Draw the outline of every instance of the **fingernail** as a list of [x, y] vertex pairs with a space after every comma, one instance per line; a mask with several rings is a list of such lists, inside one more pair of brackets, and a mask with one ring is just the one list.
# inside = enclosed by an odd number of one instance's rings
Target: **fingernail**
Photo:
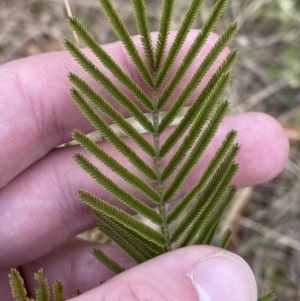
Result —
[[256, 301], [257, 299], [257, 293], [255, 280], [252, 272], [249, 266], [243, 259], [236, 255], [226, 251], [223, 251], [202, 259], [195, 267], [191, 274], [191, 279], [199, 297], [199, 301]]

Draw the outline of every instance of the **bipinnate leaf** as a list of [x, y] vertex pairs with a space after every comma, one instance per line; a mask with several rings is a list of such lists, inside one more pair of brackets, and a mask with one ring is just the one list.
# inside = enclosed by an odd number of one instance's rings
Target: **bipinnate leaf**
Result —
[[197, 163], [200, 157], [203, 153], [210, 142], [212, 138], [216, 132], [223, 118], [229, 109], [229, 105], [228, 101], [224, 101], [218, 106], [211, 119], [204, 130], [196, 143], [192, 149], [190, 155], [182, 166], [169, 186], [166, 190], [164, 197], [165, 202], [169, 202], [176, 193], [180, 188], [185, 179], [187, 178], [190, 173], [192, 169]]
[[85, 94], [96, 107], [98, 109], [102, 112], [108, 117], [126, 133], [132, 140], [136, 142], [138, 146], [140, 146], [142, 150], [150, 156], [153, 157], [155, 156], [155, 152], [153, 147], [127, 120], [120, 114], [106, 101], [97, 93], [84, 81], [76, 75], [70, 72], [69, 78], [71, 82], [75, 85], [77, 89], [79, 89], [81, 93]]
[[[210, 242], [208, 241], [207, 240], [207, 233], [209, 233], [212, 229], [216, 230], [215, 227], [220, 221], [221, 218], [225, 211], [228, 207], [232, 200], [236, 192], [236, 188], [234, 187], [230, 187], [222, 199], [217, 205], [213, 212], [211, 214], [208, 221], [203, 225], [200, 232], [194, 242], [194, 244], [206, 244]], [[214, 237], [214, 233], [210, 235]]]
[[140, 55], [134, 43], [125, 26], [123, 22], [120, 18], [118, 14], [113, 7], [110, 0], [99, 0], [100, 3], [104, 11], [120, 40], [123, 44], [127, 51], [127, 52], [137, 68], [140, 74], [147, 84], [148, 84], [151, 88], [153, 84], [152, 77], [149, 70]]
[[99, 115], [95, 111], [91, 105], [89, 105], [77, 90], [73, 88], [71, 91], [71, 95], [73, 99], [81, 110], [90, 121], [106, 140], [109, 142], [122, 154], [139, 170], [147, 177], [151, 180], [156, 180], [156, 174], [153, 169], [148, 166], [124, 141], [114, 133], [111, 129]]
[[17, 269], [12, 269], [10, 275], [9, 273], [9, 278], [10, 286], [12, 290], [12, 295], [15, 299], [16, 297], [16, 301], [30, 301], [27, 295], [27, 292], [25, 286], [24, 281], [19, 272]]
[[53, 284], [53, 289], [54, 301], [65, 301], [66, 299], [63, 294], [63, 288], [64, 288], [62, 283], [59, 281], [55, 281], [54, 286]]
[[[219, 226], [219, 221], [216, 221], [213, 226], [210, 227], [208, 231], [202, 239], [202, 244], [207, 245], [211, 245], [212, 243]], [[195, 244], [197, 244], [198, 240], [196, 241], [195, 239]]]
[[[159, 132], [161, 133], [168, 127], [178, 114], [180, 110], [184, 104], [189, 98], [195, 90], [210, 68], [227, 44], [237, 31], [237, 22], [229, 25], [212, 48], [196, 71], [186, 87], [180, 94], [166, 114], [162, 120], [159, 126]], [[174, 91], [173, 84], [170, 82], [159, 99], [158, 106], [160, 109], [166, 102], [165, 97], [169, 97]], [[172, 82], [175, 77], [175, 75], [172, 79]], [[178, 84], [175, 82], [176, 86]]]
[[176, 127], [172, 133], [161, 147], [160, 152], [160, 156], [163, 157], [168, 153], [177, 142], [194, 120], [197, 114], [203, 105], [207, 98], [212, 95], [213, 91], [217, 91], [222, 88], [227, 73], [237, 58], [237, 51], [234, 50], [228, 54], [226, 58], [218, 68], [200, 94], [196, 99], [191, 105], [187, 112], [183, 117], [181, 121]]
[[233, 233], [231, 229], [227, 229], [223, 234], [220, 241], [219, 246], [222, 248], [226, 249], [229, 243]]
[[40, 269], [39, 272], [34, 274], [34, 279], [39, 283], [39, 287], [36, 288], [36, 301], [50, 301], [50, 296], [48, 283], [47, 279], [44, 278], [42, 269]]
[[145, 108], [149, 110], [153, 110], [153, 105], [151, 101], [147, 95], [141, 89], [120, 67], [114, 60], [96, 41], [75, 16], [70, 16], [68, 19], [69, 24], [73, 30], [82, 40], [86, 45], [106, 68], [114, 75], [116, 79], [126, 87]]
[[64, 43], [65, 48], [71, 53], [73, 57], [83, 68], [90, 75], [105, 88], [108, 93], [126, 110], [148, 131], [152, 133], [154, 131], [153, 126], [151, 123], [138, 107], [124, 94], [124, 92], [119, 89], [99, 68], [95, 66], [91, 60], [86, 57], [86, 56], [75, 44], [68, 40], [65, 40]]
[[[156, 87], [159, 88], [167, 76], [185, 40], [195, 19], [199, 12], [201, 6], [204, 0], [192, 0], [190, 4], [182, 22], [174, 40], [168, 53], [158, 73], [156, 80]], [[167, 27], [168, 17], [171, 18], [171, 14], [170, 16], [166, 15], [171, 12], [173, 0], [165, 0], [163, 4], [163, 12], [161, 18], [160, 27], [158, 33], [165, 36], [168, 29]], [[163, 46], [166, 42], [163, 42], [160, 43], [160, 39], [159, 37], [157, 47], [157, 54], [156, 52], [158, 63], [163, 59], [161, 58], [159, 59], [158, 55], [161, 56], [164, 54], [161, 54]], [[162, 42], [163, 41], [167, 38], [161, 38]], [[171, 8], [170, 10], [169, 5]]]
[[97, 259], [104, 265], [110, 269], [110, 270], [116, 274], [118, 274], [124, 271], [124, 268], [123, 268], [117, 263], [107, 256], [102, 250], [94, 248], [93, 250], [93, 254], [95, 257]]
[[234, 131], [230, 131], [226, 136], [224, 140], [219, 148], [211, 160], [198, 181], [180, 201], [175, 206], [169, 214], [167, 218], [168, 223], [171, 223], [181, 216], [186, 209], [197, 195], [200, 193], [201, 189], [205, 187], [210, 178], [216, 173], [223, 173], [232, 161], [233, 161], [239, 150], [239, 148], [237, 145], [233, 147], [232, 146], [237, 133]]
[[160, 199], [159, 194], [150, 186], [139, 177], [138, 177], [127, 169], [111, 156], [104, 151], [94, 142], [80, 131], [75, 130], [73, 134], [73, 138], [83, 147], [113, 171], [119, 176], [121, 177], [128, 183], [141, 192], [153, 202], [158, 203]]
[[154, 223], [158, 225], [162, 224], [162, 218], [155, 210], [151, 208], [135, 197], [131, 194], [121, 188], [116, 184], [111, 179], [107, 177], [93, 164], [86, 159], [83, 155], [79, 153], [75, 153], [74, 156], [75, 161], [94, 179], [104, 188], [114, 196], [121, 202], [126, 205], [137, 213], [138, 213], [150, 220]]
[[86, 191], [80, 190], [79, 192], [79, 196], [82, 201], [88, 205], [94, 210], [99, 212], [117, 221], [126, 227], [139, 234], [150, 241], [155, 243], [160, 246], [164, 247], [165, 243], [164, 236], [160, 233], [156, 231], [142, 222], [139, 221], [124, 211], [116, 207], [111, 205], [97, 197]]
[[[216, 3], [216, 7], [220, 10], [220, 14], [211, 14], [207, 21], [203, 24], [202, 28], [191, 47], [189, 49], [182, 62], [161, 95], [158, 102], [158, 108], [162, 109], [169, 99], [199, 53], [199, 52], [204, 45], [212, 29], [215, 25], [217, 21], [220, 17], [221, 11], [226, 7], [221, 4], [227, 1], [220, 0]], [[203, 62], [199, 67], [193, 77], [190, 81], [189, 84], [181, 95], [180, 101], [183, 102], [182, 98], [183, 98], [185, 94], [188, 98], [198, 85], [210, 67], [219, 55], [236, 32], [237, 30], [237, 24], [235, 23], [228, 26], [221, 36], [217, 42], [206, 56]], [[176, 110], [179, 105], [177, 100], [177, 103], [175, 102], [172, 107], [172, 109], [176, 103]]]

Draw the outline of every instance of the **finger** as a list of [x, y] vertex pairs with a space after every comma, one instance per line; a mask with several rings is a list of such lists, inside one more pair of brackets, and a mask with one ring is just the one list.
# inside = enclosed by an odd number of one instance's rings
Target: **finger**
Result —
[[[151, 300], [205, 300], [209, 295], [211, 301], [217, 300], [224, 301], [231, 300], [256, 301], [256, 287], [253, 275], [245, 261], [236, 255], [221, 249], [211, 246], [193, 246], [173, 251], [162, 255], [135, 267], [133, 261], [116, 246], [86, 242], [76, 239], [55, 251], [37, 260], [22, 267], [22, 271], [30, 297], [34, 298], [34, 289], [37, 284], [33, 278], [33, 274], [41, 268], [51, 287], [57, 279], [64, 284], [64, 295], [69, 298], [79, 289], [84, 294], [77, 301], [92, 300], [104, 300], [104, 294], [110, 300], [132, 300], [131, 292], [137, 295], [135, 300], [144, 300], [145, 296], [151, 296]], [[119, 264], [126, 269], [133, 268], [115, 277], [113, 273], [96, 260], [91, 253], [92, 248], [99, 248]], [[14, 301], [9, 297], [6, 301]]]
[[[0, 178], [0, 187], [5, 185], [22, 171], [47, 153], [53, 148], [71, 139], [71, 132], [76, 128], [86, 132], [92, 131], [93, 127], [88, 122], [70, 98], [69, 93], [70, 85], [67, 76], [70, 71], [76, 73], [88, 82], [122, 114], [128, 117], [125, 111], [93, 80], [89, 77], [67, 52], [56, 52], [31, 57], [6, 64], [0, 67], [0, 88], [1, 94], [0, 109], [1, 113], [0, 128], [0, 145], [1, 169], [4, 176]], [[104, 46], [105, 50], [112, 56], [115, 61], [141, 88], [147, 92], [147, 88], [141, 79], [121, 43], [114, 43]], [[178, 89], [184, 87], [209, 50], [217, 40], [217, 36], [212, 34], [205, 45]], [[189, 35], [180, 53], [177, 61], [172, 68], [173, 72], [192, 43], [198, 32], [194, 29]], [[219, 57], [199, 86], [198, 92], [207, 81], [228, 52], [227, 48]], [[139, 37], [133, 37], [138, 49], [142, 51], [142, 45]], [[132, 99], [134, 99], [120, 84], [116, 83], [119, 88]], [[94, 61], [96, 61], [94, 57], [88, 50], [84, 52]], [[175, 35], [174, 31], [170, 36], [170, 44]], [[103, 72], [108, 73], [104, 67], [98, 66]]]
[[[84, 230], [95, 226], [96, 220], [91, 214], [87, 207], [80, 202], [76, 194], [80, 187], [87, 190], [114, 204], [120, 204], [98, 185], [75, 164], [71, 156], [78, 147], [55, 150], [43, 160], [37, 163], [20, 175], [2, 190], [1, 194], [0, 211], [2, 215], [0, 231], [0, 268], [8, 267], [14, 264], [20, 265], [33, 260], [45, 254], [59, 246]], [[201, 160], [183, 186], [177, 197], [178, 198], [188, 190], [199, 178], [203, 170], [229, 130], [235, 128], [238, 132], [237, 142], [243, 146], [237, 160], [241, 167], [232, 183], [238, 186], [248, 186], [268, 181], [277, 175], [283, 167], [287, 159], [289, 146], [284, 130], [273, 118], [261, 113], [249, 113], [226, 117], [219, 131]], [[143, 198], [136, 192], [103, 166], [99, 165], [104, 173], [120, 186], [139, 197]], [[102, 142], [101, 147], [113, 157], [118, 158], [117, 152], [106, 142]], [[121, 160], [125, 167], [130, 168], [129, 163], [125, 160]], [[143, 158], [146, 162], [149, 158]], [[133, 149], [133, 145], [129, 144]]]

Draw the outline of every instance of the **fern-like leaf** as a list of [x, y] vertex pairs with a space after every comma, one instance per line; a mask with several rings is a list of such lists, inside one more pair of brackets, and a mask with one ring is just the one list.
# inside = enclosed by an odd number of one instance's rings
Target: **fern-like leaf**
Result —
[[153, 209], [146, 205], [141, 201], [132, 195], [121, 188], [110, 179], [103, 174], [99, 169], [85, 158], [82, 154], [76, 153], [74, 156], [75, 161], [94, 179], [104, 188], [114, 196], [121, 202], [138, 213], [142, 215], [156, 224], [159, 225], [161, 224], [162, 220], [161, 216]]
[[74, 58], [84, 69], [88, 73], [108, 91], [116, 101], [136, 119], [147, 131], [152, 132], [154, 131], [153, 126], [147, 118], [133, 102], [121, 91], [116, 87], [111, 80], [92, 63], [92, 61], [87, 58], [80, 49], [74, 45], [71, 41], [65, 40], [64, 45], [67, 50], [71, 53]]
[[152, 168], [149, 167], [130, 147], [112, 131], [108, 125], [104, 121], [95, 111], [85, 100], [76, 89], [71, 89], [71, 95], [74, 100], [78, 106], [81, 110], [100, 133], [106, 139], [121, 153], [139, 170], [147, 177], [151, 180], [156, 180], [156, 175]]
[[106, 255], [102, 250], [94, 248], [93, 250], [93, 254], [95, 257], [100, 262], [107, 267], [113, 272], [116, 274], [118, 274], [124, 271], [125, 269], [121, 267], [121, 266]]
[[27, 292], [25, 286], [24, 281], [20, 274], [16, 269], [12, 269], [10, 275], [9, 273], [9, 278], [10, 286], [12, 290], [12, 293], [13, 297], [17, 299], [17, 301], [30, 301], [28, 297], [27, 296]]
[[48, 283], [47, 279], [45, 279], [43, 275], [43, 271], [42, 269], [38, 271], [40, 272], [34, 274], [34, 276], [35, 280], [39, 283], [39, 287], [37, 288], [36, 289], [36, 301], [50, 301], [50, 296]]
[[99, 0], [104, 11], [120, 40], [123, 44], [132, 60], [137, 68], [140, 74], [147, 84], [151, 87], [153, 84], [152, 77], [146, 65], [142, 59], [136, 47], [125, 26], [118, 14], [113, 7], [110, 0]]
[[135, 175], [128, 170], [116, 160], [104, 151], [94, 142], [80, 131], [74, 131], [73, 138], [83, 147], [97, 158], [113, 171], [121, 177], [128, 183], [141, 192], [153, 202], [158, 203], [160, 199], [159, 194], [151, 187], [145, 182]]
[[163, 235], [145, 224], [139, 221], [122, 210], [116, 207], [111, 205], [97, 197], [85, 191], [79, 190], [79, 196], [82, 201], [88, 205], [93, 209], [117, 221], [126, 227], [139, 234], [145, 238], [163, 247], [165, 245], [165, 241]]
[[88, 32], [85, 28], [76, 17], [72, 16], [68, 18], [69, 24], [73, 30], [82, 40], [99, 60], [115, 77], [117, 79], [135, 96], [138, 101], [140, 101], [143, 106], [149, 110], [153, 110], [153, 105], [149, 98], [136, 84], [119, 66], [114, 60], [96, 41]]

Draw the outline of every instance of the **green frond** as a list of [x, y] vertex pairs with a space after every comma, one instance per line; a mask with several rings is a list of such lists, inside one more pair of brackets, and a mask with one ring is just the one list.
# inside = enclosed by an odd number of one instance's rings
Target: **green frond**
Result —
[[25, 286], [24, 281], [19, 272], [15, 269], [11, 269], [11, 273], [9, 274], [9, 278], [10, 286], [12, 290], [12, 295], [15, 299], [16, 297], [18, 301], [30, 301], [28, 297], [27, 296], [27, 292]]
[[206, 236], [210, 229], [214, 228], [214, 225], [219, 222], [225, 211], [228, 207], [232, 200], [236, 192], [236, 189], [237, 188], [233, 187], [228, 189], [228, 190], [224, 196], [221, 200], [216, 206], [214, 210], [211, 214], [208, 221], [202, 226], [200, 234], [199, 234], [194, 243], [197, 244], [205, 244], [206, 242]]
[[159, 245], [163, 247], [165, 244], [165, 240], [162, 234], [153, 229], [145, 224], [139, 221], [124, 211], [113, 206], [91, 194], [88, 192], [80, 190], [79, 192], [79, 196], [82, 201], [96, 211], [98, 211], [103, 214], [112, 218], [120, 223], [125, 227], [128, 228], [144, 237], [146, 239]]
[[[214, 13], [212, 12], [209, 18], [204, 24], [202, 28], [191, 47], [189, 49], [182, 62], [175, 73], [162, 94], [159, 99], [158, 104], [158, 108], [161, 109], [166, 103], [175, 90], [179, 83], [182, 79], [189, 69], [191, 65], [197, 56], [207, 40], [213, 28], [219, 19], [225, 7], [224, 5], [227, 1], [222, 0], [218, 0], [214, 8], [215, 8]], [[210, 67], [214, 62], [235, 33], [237, 30], [237, 24], [232, 25], [232, 23], [224, 32], [208, 54], [206, 56], [203, 62], [200, 66], [195, 73], [187, 86], [181, 94], [183, 95], [178, 98], [182, 101], [180, 102], [186, 101], [198, 85]], [[186, 97], [185, 100], [181, 98]]]
[[150, 87], [153, 87], [152, 77], [148, 69], [140, 55], [134, 43], [123, 22], [120, 18], [118, 14], [115, 9], [114, 9], [110, 0], [99, 0], [100, 3], [106, 15], [120, 40], [123, 44], [129, 55], [131, 59], [135, 65], [141, 76]]
[[43, 276], [43, 270], [41, 269], [40, 268], [39, 272], [34, 274], [34, 279], [39, 283], [39, 287], [37, 288], [36, 289], [36, 301], [50, 301], [50, 296], [48, 282]]
[[114, 196], [121, 202], [126, 205], [137, 213], [138, 213], [150, 220], [157, 225], [161, 225], [162, 221], [161, 217], [155, 210], [151, 208], [135, 197], [131, 194], [121, 188], [116, 184], [111, 179], [107, 177], [94, 165], [80, 153], [75, 153], [74, 158], [77, 163], [95, 180], [104, 188]]
[[134, 9], [136, 22], [140, 36], [141, 36], [141, 40], [143, 47], [148, 63], [149, 67], [153, 70], [155, 70], [155, 62], [154, 53], [150, 32], [148, 20], [146, 12], [146, 5], [144, 1], [145, 0], [131, 0]]
[[142, 254], [146, 257], [151, 255], [153, 257], [163, 253], [163, 248], [154, 243], [144, 238], [144, 237], [137, 233], [126, 227], [122, 224], [113, 219], [106, 216], [98, 211], [93, 211], [93, 213], [101, 222], [100, 226], [99, 227], [101, 231], [101, 227], [102, 223], [113, 231], [117, 228], [119, 229], [120, 227], [120, 230], [114, 232], [121, 233], [122, 231], [122, 233], [121, 237], [126, 239], [127, 236], [130, 236], [130, 240], [133, 242], [133, 246]]
[[176, 168], [184, 158], [195, 142], [197, 138], [201, 132], [204, 126], [208, 120], [211, 113], [215, 108], [225, 89], [230, 80], [229, 73], [220, 78], [220, 86], [216, 85], [215, 89], [213, 89], [210, 95], [204, 102], [200, 110], [199, 109], [195, 120], [188, 133], [181, 144], [179, 148], [167, 165], [164, 169], [161, 176], [162, 180], [164, 181], [169, 178]]
[[153, 109], [153, 104], [149, 98], [129, 77], [119, 66], [114, 60], [97, 42], [81, 23], [75, 16], [71, 16], [67, 19], [72, 29], [101, 62], [114, 76], [117, 79], [135, 96], [138, 101], [140, 101], [143, 106], [150, 111], [154, 110]]
[[[173, 104], [171, 108], [164, 117], [161, 122], [159, 128], [159, 132], [161, 133], [167, 128], [177, 115], [184, 104], [189, 98], [198, 86], [201, 81], [207, 73], [209, 69], [213, 64], [224, 49], [229, 41], [236, 32], [237, 30], [237, 24], [235, 23], [228, 26], [227, 28], [216, 43], [212, 48], [196, 71], [186, 87], [180, 94], [176, 100]], [[162, 101], [164, 101], [163, 105], [169, 100], [167, 99], [163, 100], [165, 96], [163, 94], [166, 94], [168, 98], [173, 93], [170, 89], [171, 93], [168, 96], [169, 91], [167, 86], [163, 93], [161, 97]], [[172, 79], [175, 83], [175, 75]], [[174, 90], [170, 84], [170, 87]]]
[[73, 134], [73, 138], [83, 147], [97, 158], [113, 171], [121, 177], [128, 183], [148, 197], [152, 202], [157, 203], [159, 202], [160, 198], [159, 194], [150, 186], [139, 177], [138, 177], [132, 173], [122, 165], [116, 160], [101, 149], [98, 145], [85, 135], [81, 131], [75, 130]]
[[[193, 200], [200, 192], [202, 188], [204, 188], [210, 178], [215, 173], [221, 173], [226, 170], [230, 163], [233, 161], [239, 150], [239, 146], [232, 147], [232, 145], [236, 136], [236, 131], [230, 131], [226, 136], [221, 145], [211, 160], [198, 181], [184, 197], [178, 203], [169, 214], [167, 220], [170, 224], [171, 223], [176, 220], [185, 210]], [[222, 164], [219, 166], [220, 162]]]
[[194, 146], [189, 156], [183, 165], [180, 169], [171, 183], [167, 189], [164, 195], [164, 201], [167, 202], [173, 197], [180, 188], [185, 179], [187, 178], [190, 173], [192, 169], [197, 163], [199, 159], [207, 147], [211, 140], [215, 134], [223, 118], [227, 112], [229, 108], [229, 102], [224, 100], [217, 108], [208, 124], [204, 130], [202, 134]]
[[237, 58], [237, 51], [235, 50], [228, 54], [226, 58], [213, 75], [205, 87], [197, 98], [190, 107], [179, 124], [176, 127], [172, 133], [167, 139], [161, 148], [160, 152], [160, 156], [163, 157], [167, 154], [178, 141], [183, 134], [194, 119], [201, 108], [205, 99], [211, 95], [212, 91], [220, 89], [220, 84], [221, 86], [225, 75], [230, 69], [233, 64]]
[[172, 242], [177, 241], [183, 234], [186, 231], [187, 227], [188, 224], [190, 229], [194, 225], [196, 221], [198, 216], [204, 211], [207, 206], [209, 206], [211, 200], [213, 199], [214, 195], [218, 193], [220, 187], [224, 188], [223, 184], [227, 177], [230, 171], [230, 168], [235, 157], [229, 154], [224, 161], [222, 161], [220, 165], [214, 173], [212, 177], [206, 186], [198, 197], [193, 206], [190, 210], [181, 221], [174, 231], [172, 235]]
[[85, 100], [76, 89], [72, 88], [71, 91], [71, 95], [76, 104], [93, 125], [109, 143], [110, 143], [122, 154], [140, 171], [147, 177], [151, 180], [155, 181], [157, 176], [153, 169], [148, 166], [124, 141], [113, 132], [113, 131], [95, 111]]
[[59, 281], [55, 281], [54, 286], [53, 284], [53, 289], [54, 301], [65, 301], [66, 298], [63, 295], [63, 288], [64, 290], [63, 284]]
[[140, 246], [134, 236], [130, 234], [128, 230], [119, 223], [108, 217], [102, 216], [101, 218], [101, 222], [99, 225], [99, 230], [105, 234], [113, 241], [118, 245], [132, 258], [138, 263], [141, 263], [154, 257], [154, 254], [146, 248], [141, 245]]
[[233, 232], [231, 229], [227, 229], [223, 234], [220, 241], [219, 246], [222, 248], [226, 249], [229, 243], [232, 236]]
[[99, 68], [95, 66], [91, 60], [87, 58], [85, 54], [69, 40], [65, 40], [64, 43], [65, 48], [69, 51], [75, 60], [81, 65], [84, 70], [106, 89], [113, 98], [127, 111], [148, 131], [152, 133], [154, 130], [152, 123], [148, 119], [139, 108], [135, 105], [133, 101], [131, 100], [120, 90], [117, 87]]
[[[179, 52], [194, 22], [194, 21], [200, 10], [203, 0], [192, 0], [185, 15], [180, 27], [177, 33], [169, 51], [158, 73], [156, 85], [158, 89], [159, 88], [167, 76], [173, 64], [176, 59]], [[165, 0], [166, 8], [166, 15], [167, 15], [169, 2], [173, 0]], [[163, 22], [167, 24], [167, 19]], [[171, 16], [166, 16], [170, 18]], [[156, 46], [159, 47], [159, 44]], [[167, 27], [166, 29], [165, 31], [167, 31]]]
[[116, 274], [118, 274], [122, 273], [125, 269], [123, 268], [117, 263], [106, 255], [102, 250], [94, 248], [93, 250], [93, 254], [98, 261], [107, 267], [113, 272]]
[[173, 11], [175, 0], [163, 0], [162, 7], [162, 11], [159, 24], [158, 37], [155, 56], [156, 58], [156, 62], [155, 71], [159, 70], [163, 59], [169, 34], [171, 23], [171, 22]]
[[196, 222], [192, 225], [190, 229], [188, 229], [184, 238], [180, 245], [181, 247], [189, 245], [197, 236], [199, 232], [202, 228], [205, 223], [210, 216], [217, 205], [221, 199], [225, 192], [232, 179], [238, 168], [238, 164], [232, 164], [230, 169], [229, 170], [229, 171], [219, 184], [217, 188], [215, 188], [211, 196], [210, 195], [210, 200], [209, 202], [203, 211], [201, 211], [197, 218]]
[[[212, 227], [208, 229], [208, 231], [203, 239], [201, 243], [202, 244], [205, 245], [211, 245], [212, 243], [219, 226], [219, 221], [216, 221]], [[197, 242], [199, 241], [195, 241], [195, 244], [200, 244], [200, 243]]]
[[97, 93], [84, 81], [74, 74], [70, 73], [69, 77], [70, 81], [74, 84], [79, 91], [87, 96], [97, 108], [113, 121], [116, 124], [134, 141], [140, 146], [142, 150], [148, 154], [149, 156], [154, 157], [155, 155], [155, 151], [153, 147], [127, 120], [120, 114], [106, 101]]
[[258, 301], [271, 301], [275, 300], [276, 295], [275, 294], [272, 290], [270, 290], [258, 298]]

